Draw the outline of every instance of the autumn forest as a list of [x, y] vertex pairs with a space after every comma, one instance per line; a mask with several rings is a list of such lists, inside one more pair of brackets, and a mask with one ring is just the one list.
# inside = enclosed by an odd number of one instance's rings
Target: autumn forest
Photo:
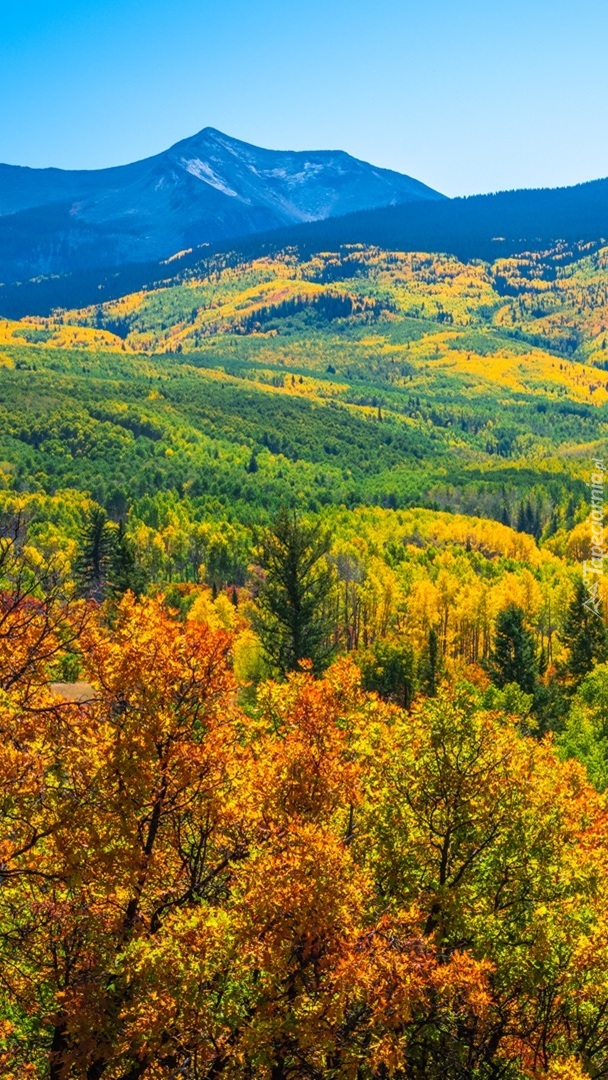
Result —
[[569, 1080], [608, 1077], [608, 591], [592, 530], [590, 507], [602, 490], [608, 432], [608, 247], [585, 239], [488, 259], [360, 244], [311, 251], [294, 243], [272, 252], [179, 253], [143, 289], [82, 307], [0, 321], [0, 1074], [7, 1080]]

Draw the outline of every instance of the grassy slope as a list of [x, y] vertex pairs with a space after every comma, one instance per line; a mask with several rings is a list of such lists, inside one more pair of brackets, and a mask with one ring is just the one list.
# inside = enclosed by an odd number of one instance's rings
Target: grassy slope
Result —
[[546, 520], [552, 506], [583, 497], [589, 455], [604, 452], [608, 417], [608, 377], [606, 373], [607, 251], [588, 253], [580, 247], [496, 262], [463, 264], [451, 256], [394, 253], [358, 248], [301, 261], [292, 252], [199, 277], [195, 269], [169, 282], [167, 287], [52, 318], [0, 323], [0, 461], [11, 484], [53, 491], [66, 487], [85, 489], [107, 503], [119, 489], [128, 502], [164, 488], [211, 505], [221, 504], [237, 516], [259, 516], [287, 498], [314, 510], [327, 503], [405, 505], [418, 502], [498, 516], [505, 501], [513, 512], [526, 493], [541, 502]]

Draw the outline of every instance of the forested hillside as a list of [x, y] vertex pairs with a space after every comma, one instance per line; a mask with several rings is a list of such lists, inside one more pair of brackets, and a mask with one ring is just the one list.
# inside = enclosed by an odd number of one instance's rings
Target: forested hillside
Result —
[[[164, 281], [177, 265], [199, 277], [204, 260], [210, 270], [214, 263], [238, 265], [264, 256], [274, 259], [288, 248], [298, 252], [301, 260], [362, 245], [396, 252], [449, 254], [465, 261], [481, 259], [491, 263], [528, 253], [541, 262], [574, 258], [586, 245], [595, 250], [605, 245], [608, 238], [608, 180], [604, 179], [565, 188], [516, 190], [452, 199], [443, 198], [426, 188], [418, 192], [423, 198], [408, 197], [407, 184], [416, 183], [404, 176], [405, 190], [398, 198], [369, 199], [367, 205], [378, 207], [350, 212], [344, 204], [331, 217], [324, 214], [293, 218], [296, 223], [251, 236], [247, 227], [219, 241], [214, 234], [204, 243], [191, 234], [174, 246], [168, 260], [139, 263], [125, 251], [118, 267], [97, 245], [97, 262], [82, 260], [77, 273], [40, 271], [48, 276], [32, 277], [32, 270], [0, 275], [0, 313], [18, 317], [34, 313], [47, 315], [56, 307], [77, 307], [122, 297], [142, 287], [151, 288]], [[31, 243], [35, 252], [40, 245], [44, 223], [34, 221]], [[8, 242], [13, 244], [11, 218], [3, 219]], [[158, 226], [152, 221], [149, 226], [153, 233]]]
[[130, 505], [171, 490], [195, 507], [223, 506], [228, 516], [251, 520], [289, 501], [312, 512], [328, 504], [422, 505], [475, 512], [516, 526], [523, 504], [531, 504], [536, 538], [574, 524], [584, 498], [589, 456], [602, 453], [608, 397], [606, 330], [606, 253], [596, 245], [565, 247], [486, 265], [445, 256], [411, 255], [356, 248], [302, 262], [294, 252], [241, 265], [203, 264], [204, 275], [183, 271], [161, 288], [50, 318], [0, 322], [3, 421], [1, 454], [10, 487], [52, 492], [67, 487], [89, 491], [111, 511], [111, 499]]
[[314, 254], [293, 246], [248, 259], [237, 253], [169, 261], [161, 284], [82, 308], [0, 322], [0, 881], [0, 1061], [6, 1078], [65, 1080], [578, 1080], [608, 1075], [608, 923], [606, 805], [608, 782], [608, 587], [598, 572], [591, 607], [582, 565], [595, 557], [589, 519], [591, 477], [602, 487], [608, 430], [608, 248], [583, 239], [487, 261], [353, 244]]

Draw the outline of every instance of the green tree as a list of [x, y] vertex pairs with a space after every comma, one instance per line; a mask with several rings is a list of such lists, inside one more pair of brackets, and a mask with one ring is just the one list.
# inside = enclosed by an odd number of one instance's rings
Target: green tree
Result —
[[78, 552], [75, 563], [75, 577], [78, 589], [81, 595], [100, 602], [108, 595], [112, 574], [115, 545], [115, 528], [110, 522], [104, 509], [99, 506], [94, 506], [88, 515], [80, 535]]
[[608, 664], [599, 664], [592, 672], [586, 675], [570, 700], [570, 711], [563, 730], [558, 736], [557, 744], [563, 756], [567, 758], [575, 757], [585, 765], [591, 782], [601, 791], [608, 789]]
[[597, 664], [608, 660], [608, 640], [601, 605], [594, 611], [589, 605], [589, 594], [582, 579], [577, 582], [574, 595], [567, 611], [561, 637], [568, 649], [568, 658], [565, 665], [566, 671], [576, 686]]
[[129, 590], [139, 597], [145, 586], [145, 576], [142, 569], [138, 563], [135, 546], [126, 532], [123, 521], [121, 521], [111, 537], [112, 544], [110, 552], [109, 580], [109, 589], [114, 596], [119, 597]]
[[442, 663], [438, 636], [435, 627], [430, 627], [427, 642], [420, 659], [419, 670], [419, 679], [421, 688], [426, 695], [432, 698], [436, 695], [441, 675]]
[[500, 688], [514, 682], [526, 693], [530, 694], [534, 693], [538, 671], [534, 638], [532, 632], [526, 627], [524, 612], [518, 605], [512, 603], [500, 612], [496, 620], [494, 641], [489, 666], [493, 682]]
[[409, 708], [413, 695], [415, 682], [414, 675], [414, 661], [412, 647], [408, 642], [377, 639], [370, 648], [362, 653], [359, 659], [359, 664], [362, 674], [362, 685], [365, 690], [376, 692], [386, 700], [393, 701], [405, 708]]
[[269, 660], [282, 677], [299, 667], [301, 660], [311, 660], [315, 672], [321, 671], [328, 661], [333, 650], [328, 612], [328, 598], [333, 586], [334, 574], [327, 561], [332, 536], [318, 523], [310, 525], [300, 520], [296, 513], [285, 510], [280, 512], [273, 526], [263, 536], [259, 554], [259, 563], [262, 571], [254, 617], [254, 625]]

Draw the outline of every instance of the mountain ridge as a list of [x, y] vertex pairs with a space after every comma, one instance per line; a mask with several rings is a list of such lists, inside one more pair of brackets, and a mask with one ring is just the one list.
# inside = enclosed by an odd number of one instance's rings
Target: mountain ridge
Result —
[[[366, 244], [389, 250], [450, 253], [463, 260], [507, 258], [525, 251], [545, 251], [563, 243], [601, 246], [608, 241], [608, 178], [552, 189], [525, 189], [382, 208], [266, 230], [202, 246], [192, 245], [174, 249], [172, 257], [136, 263], [125, 259], [122, 265], [104, 265], [102, 260], [76, 273], [0, 286], [0, 315], [18, 318], [28, 314], [48, 315], [54, 308], [76, 308], [111, 299], [158, 284], [176, 273], [196, 273], [200, 263], [209, 263], [209, 269], [218, 257], [222, 265], [270, 255], [287, 248], [296, 248], [303, 256], [325, 251], [336, 251], [352, 244]], [[0, 217], [0, 241], [4, 220]]]
[[370, 165], [341, 151], [275, 151], [257, 147], [206, 127], [192, 137], [179, 141], [167, 150], [140, 161], [101, 170], [36, 169], [0, 164], [0, 280], [7, 282], [90, 267], [160, 259], [182, 249], [371, 208], [408, 202], [444, 200], [444, 196], [409, 176]]

